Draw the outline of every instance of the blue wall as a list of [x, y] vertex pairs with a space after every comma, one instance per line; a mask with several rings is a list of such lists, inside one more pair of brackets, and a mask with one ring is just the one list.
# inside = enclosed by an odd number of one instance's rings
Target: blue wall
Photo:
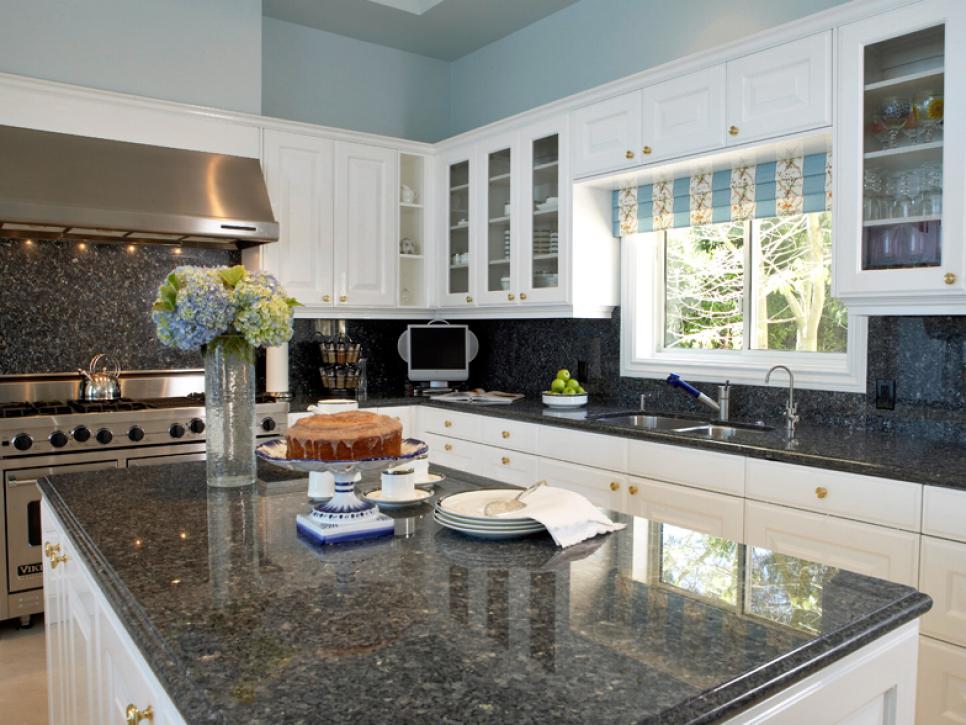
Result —
[[259, 113], [261, 104], [261, 0], [0, 0], [0, 71], [91, 87], [232, 110]]
[[456, 134], [624, 76], [841, 4], [844, 0], [661, 0], [583, 0], [451, 63], [450, 134]]
[[265, 17], [263, 21], [263, 89], [262, 112], [270, 116], [425, 141], [436, 141], [448, 135], [449, 105], [449, 63]]

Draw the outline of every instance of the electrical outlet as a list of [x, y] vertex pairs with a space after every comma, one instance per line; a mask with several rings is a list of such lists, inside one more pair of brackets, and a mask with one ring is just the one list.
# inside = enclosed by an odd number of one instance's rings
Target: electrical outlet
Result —
[[876, 409], [893, 410], [895, 407], [896, 386], [895, 380], [889, 379], [876, 379]]

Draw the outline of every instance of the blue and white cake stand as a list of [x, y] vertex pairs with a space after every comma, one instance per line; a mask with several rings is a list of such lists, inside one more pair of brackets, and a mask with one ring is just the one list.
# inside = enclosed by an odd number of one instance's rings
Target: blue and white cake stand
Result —
[[317, 505], [309, 515], [297, 514], [297, 527], [300, 533], [322, 544], [339, 543], [371, 538], [391, 534], [394, 530], [394, 520], [380, 512], [376, 505], [355, 495], [355, 484], [362, 478], [362, 472], [380, 472], [428, 453], [428, 445], [414, 438], [402, 441], [401, 456], [350, 461], [325, 461], [310, 459], [290, 459], [287, 455], [287, 445], [284, 437], [260, 444], [256, 448], [256, 455], [263, 460], [285, 469], [302, 472], [331, 472], [335, 480], [335, 495], [326, 502]]

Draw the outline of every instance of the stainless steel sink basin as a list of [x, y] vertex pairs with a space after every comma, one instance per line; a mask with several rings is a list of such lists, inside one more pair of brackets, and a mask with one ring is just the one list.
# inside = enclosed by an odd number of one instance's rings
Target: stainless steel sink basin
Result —
[[695, 418], [659, 415], [646, 413], [620, 413], [596, 416], [595, 419], [612, 424], [646, 430], [656, 430], [692, 434], [717, 440], [728, 440], [743, 432], [764, 433], [774, 429], [761, 423], [711, 422]]
[[625, 426], [649, 430], [674, 430], [683, 427], [701, 425], [701, 420], [647, 414], [621, 414], [617, 415], [606, 415], [597, 417], [596, 419], [615, 425]]

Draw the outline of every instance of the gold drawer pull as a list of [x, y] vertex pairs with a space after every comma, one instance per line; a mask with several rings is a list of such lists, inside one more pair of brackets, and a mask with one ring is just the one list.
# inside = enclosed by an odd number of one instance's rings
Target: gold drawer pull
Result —
[[444, 450], [447, 451], [451, 451], [452, 449], [452, 445], [448, 443], [444, 444]]
[[473, 303], [473, 297], [468, 295], [465, 297], [466, 303]]
[[520, 293], [520, 300], [523, 301], [527, 299], [527, 297], [526, 293]]
[[625, 153], [625, 158], [629, 160], [634, 159], [635, 155], [634, 151], [628, 149]]
[[505, 456], [501, 458], [501, 463], [504, 465], [509, 465], [510, 461], [509, 457]]
[[503, 439], [509, 439], [511, 434], [510, 433], [509, 431], [502, 431], [502, 435], [501, 433]]
[[737, 126], [733, 125], [731, 125], [728, 130], [728, 133], [732, 136], [736, 136], [739, 134], [739, 130]]
[[957, 279], [956, 274], [949, 272], [944, 275], [944, 281], [946, 285], [952, 285], [956, 283]]
[[346, 295], [342, 295], [340, 296], [339, 297], [339, 301], [343, 303], [347, 302], [348, 298]]
[[510, 301], [514, 301], [515, 299], [515, 295], [512, 293], [508, 293], [507, 298]]
[[331, 301], [331, 296], [327, 294], [326, 294], [322, 296], [322, 301], [327, 303]]
[[449, 428], [453, 426], [452, 421], [448, 420], [444, 420], [444, 427]]
[[820, 486], [815, 489], [815, 493], [818, 499], [825, 499], [828, 495], [828, 489]]
[[615, 492], [619, 490], [621, 485], [617, 482], [612, 481], [610, 484], [610, 490]]
[[630, 485], [632, 486], [629, 486], [628, 491], [630, 495], [636, 495], [638, 492], [638, 487], [634, 485]]
[[143, 721], [153, 721], [153, 709], [151, 705], [149, 705], [142, 710], [138, 708], [133, 704], [129, 704], [126, 709], [125, 712], [126, 721], [127, 725], [136, 725]]
[[649, 146], [644, 146], [642, 150], [645, 155], [650, 155], [652, 152], [652, 148]]

